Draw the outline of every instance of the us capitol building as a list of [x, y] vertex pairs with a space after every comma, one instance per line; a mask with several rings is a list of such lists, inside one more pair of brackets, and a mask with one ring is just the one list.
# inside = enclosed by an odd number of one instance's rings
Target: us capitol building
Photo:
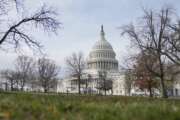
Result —
[[[107, 94], [118, 95], [125, 95], [124, 79], [124, 75], [120, 72], [118, 66], [118, 62], [116, 58], [116, 54], [112, 47], [110, 43], [106, 40], [105, 35], [103, 28], [103, 26], [101, 26], [100, 38], [94, 45], [91, 50], [87, 59], [87, 68], [85, 69], [81, 79], [82, 79], [82, 83], [85, 81], [89, 80], [89, 77], [92, 79], [87, 83], [81, 84], [81, 92], [87, 91], [87, 89], [93, 93], [97, 94], [99, 93], [103, 94], [103, 92], [102, 91], [98, 89], [98, 82], [100, 74], [105, 74], [107, 80], [108, 78], [109, 80], [113, 81], [108, 83], [111, 84], [111, 90], [109, 90], [108, 89]], [[77, 93], [78, 91], [77, 79], [73, 77], [69, 77], [61, 81], [61, 83], [58, 88], [58, 92], [62, 92]]]

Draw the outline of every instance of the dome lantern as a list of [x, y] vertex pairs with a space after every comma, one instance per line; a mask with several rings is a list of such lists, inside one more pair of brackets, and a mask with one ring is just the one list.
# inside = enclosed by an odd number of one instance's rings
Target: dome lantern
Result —
[[101, 31], [100, 36], [101, 34], [101, 40], [105, 40], [105, 35], [103, 27], [103, 25], [101, 25]]

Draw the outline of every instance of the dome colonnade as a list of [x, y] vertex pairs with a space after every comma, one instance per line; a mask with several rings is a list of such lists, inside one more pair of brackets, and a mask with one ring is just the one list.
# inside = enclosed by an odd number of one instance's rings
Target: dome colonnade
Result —
[[87, 60], [88, 68], [89, 69], [106, 70], [118, 70], [118, 61], [116, 59], [116, 55], [111, 45], [105, 38], [105, 34], [103, 28], [103, 26], [101, 26], [100, 39], [100, 40], [96, 42], [92, 49], [92, 50], [89, 55], [88, 62]]

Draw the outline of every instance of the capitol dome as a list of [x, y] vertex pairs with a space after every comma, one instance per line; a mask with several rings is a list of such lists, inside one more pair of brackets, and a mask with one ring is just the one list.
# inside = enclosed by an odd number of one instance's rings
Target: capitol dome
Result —
[[97, 41], [93, 47], [93, 50], [102, 49], [113, 49], [111, 45], [108, 41], [104, 39], [105, 40], [101, 40]]
[[89, 69], [106, 70], [118, 70], [118, 61], [116, 59], [116, 55], [114, 51], [112, 46], [111, 45], [105, 38], [105, 34], [103, 28], [103, 26], [101, 26], [100, 40], [96, 42], [92, 49], [92, 50], [89, 55], [88, 62], [87, 60], [88, 67]]

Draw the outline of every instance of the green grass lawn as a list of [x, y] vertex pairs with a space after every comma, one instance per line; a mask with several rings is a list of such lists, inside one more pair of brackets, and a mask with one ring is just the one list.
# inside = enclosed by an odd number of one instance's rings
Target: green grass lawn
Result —
[[147, 98], [136, 97], [106, 96], [86, 96], [68, 95], [70, 96], [62, 95], [45, 95], [18, 93], [0, 93], [0, 120], [180, 120], [180, 101], [178, 100], [151, 99]]

